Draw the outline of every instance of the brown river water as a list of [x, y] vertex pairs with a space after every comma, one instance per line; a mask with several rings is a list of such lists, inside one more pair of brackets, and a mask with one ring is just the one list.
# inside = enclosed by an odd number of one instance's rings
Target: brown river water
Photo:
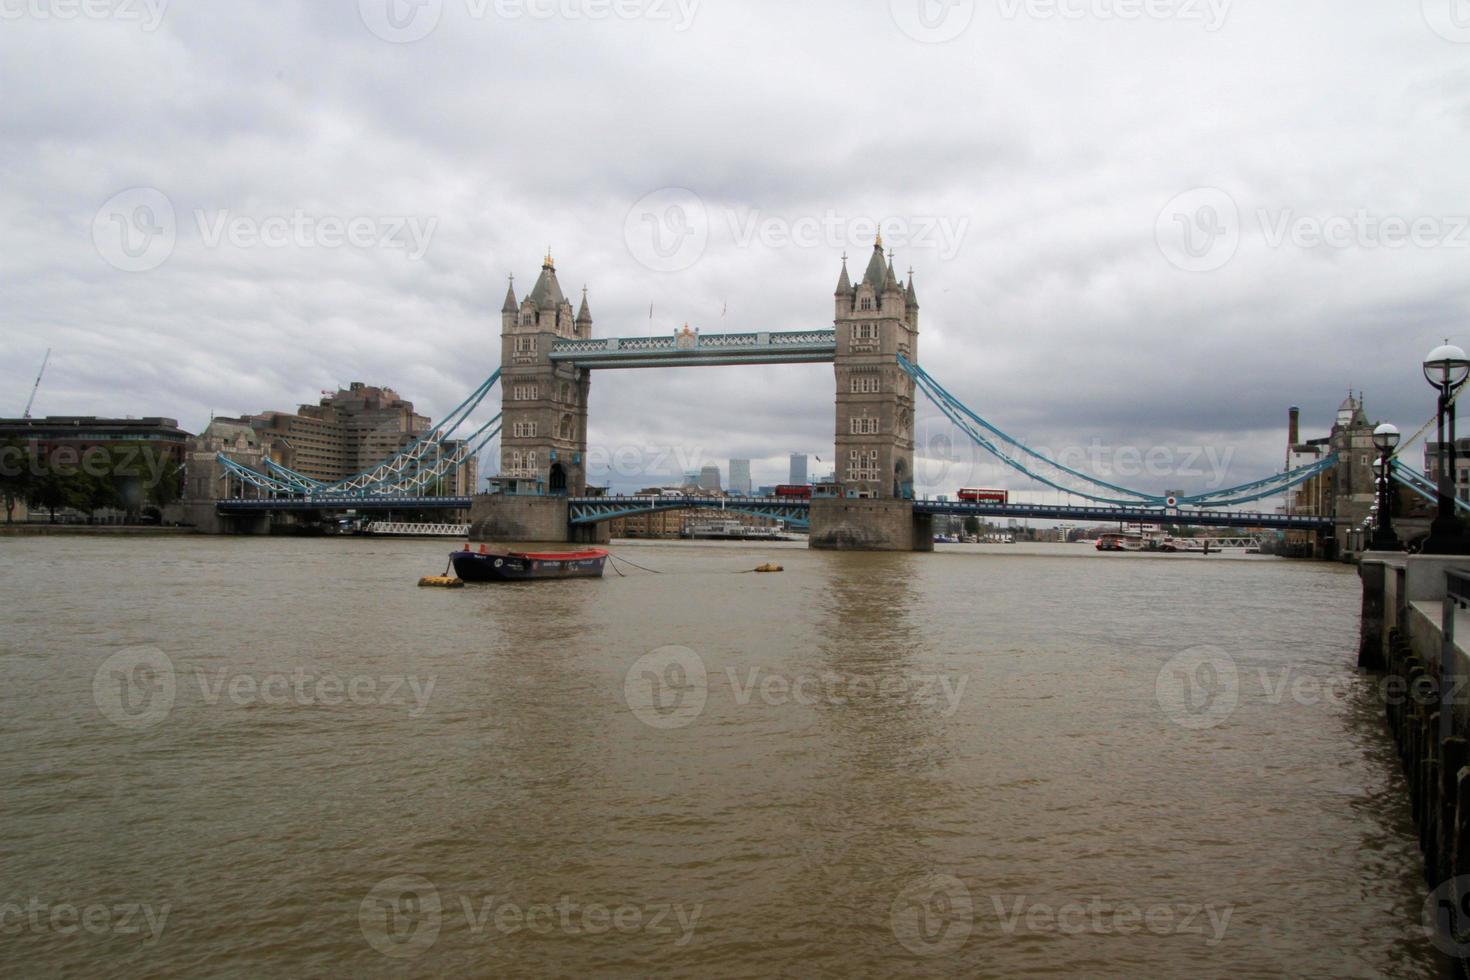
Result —
[[[1102, 555], [1080, 546], [942, 546], [936, 555], [820, 554], [798, 545], [614, 544], [613, 551], [653, 570], [579, 581], [419, 590], [418, 576], [442, 572], [451, 540], [0, 538], [0, 974], [7, 976], [696, 976], [1435, 977], [1445, 968], [1420, 928], [1425, 886], [1396, 761], [1371, 684], [1354, 670], [1359, 586], [1351, 568], [1264, 558]], [[785, 564], [783, 574], [744, 573], [767, 560]]]

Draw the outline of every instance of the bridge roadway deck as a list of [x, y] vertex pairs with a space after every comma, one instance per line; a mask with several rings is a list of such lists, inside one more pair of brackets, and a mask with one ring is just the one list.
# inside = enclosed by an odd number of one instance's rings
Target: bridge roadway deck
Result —
[[[1160, 509], [1054, 505], [1019, 503], [1000, 504], [926, 500], [917, 500], [913, 502], [916, 513], [988, 517], [1017, 517], [1073, 521], [1148, 523], [1172, 523], [1212, 527], [1268, 528], [1288, 530], [1331, 530], [1335, 519], [1321, 516], [1228, 511], [1168, 511]], [[704, 508], [775, 514], [776, 510], [806, 511], [811, 506], [808, 500], [765, 497], [636, 497], [571, 497], [575, 523], [588, 523], [632, 514], [675, 509]]]
[[915, 500], [915, 509], [918, 513], [989, 517], [1016, 517], [1070, 521], [1116, 522], [1222, 527], [1269, 528], [1287, 530], [1331, 530], [1335, 525], [1335, 518], [1312, 515], [1294, 515], [1217, 510], [1161, 509], [1093, 506], [1068, 506], [1021, 503], [996, 504], [949, 501]]
[[722, 510], [781, 520], [792, 526], [803, 527], [809, 523], [809, 504], [807, 500], [771, 497], [653, 496], [570, 497], [570, 520], [572, 524], [594, 524], [620, 517], [653, 512], [694, 509]]
[[[1091, 506], [1068, 506], [1022, 503], [970, 503], [955, 501], [915, 500], [915, 513], [956, 515], [989, 518], [1011, 517], [1071, 521], [1149, 523], [1172, 523], [1212, 527], [1267, 528], [1285, 530], [1322, 531], [1334, 528], [1332, 517], [1229, 511], [1168, 511], [1156, 509]], [[810, 507], [809, 500], [768, 497], [668, 497], [604, 496], [568, 498], [573, 524], [597, 523], [621, 516], [668, 510], [695, 509], [727, 510], [777, 518], [803, 525]], [[378, 496], [310, 496], [293, 498], [231, 499], [217, 502], [219, 513], [241, 513], [275, 511], [410, 510], [468, 510], [472, 505], [472, 497]]]

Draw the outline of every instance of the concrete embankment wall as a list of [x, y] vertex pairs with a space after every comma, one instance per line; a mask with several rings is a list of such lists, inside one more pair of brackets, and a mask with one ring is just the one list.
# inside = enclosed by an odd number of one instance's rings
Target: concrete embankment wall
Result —
[[176, 527], [153, 525], [130, 525], [36, 524], [27, 523], [8, 525], [0, 524], [0, 536], [80, 536], [128, 536], [191, 535], [199, 532], [195, 527]]
[[1459, 908], [1470, 889], [1470, 881], [1456, 883], [1457, 876], [1470, 875], [1470, 740], [1470, 683], [1470, 659], [1463, 644], [1470, 643], [1470, 613], [1452, 605], [1454, 644], [1444, 645], [1445, 570], [1470, 568], [1470, 556], [1455, 557], [1390, 555], [1370, 552], [1364, 555], [1359, 567], [1363, 585], [1363, 613], [1359, 663], [1365, 669], [1377, 673], [1387, 721], [1401, 758], [1425, 864], [1425, 878], [1430, 888], [1451, 898]]

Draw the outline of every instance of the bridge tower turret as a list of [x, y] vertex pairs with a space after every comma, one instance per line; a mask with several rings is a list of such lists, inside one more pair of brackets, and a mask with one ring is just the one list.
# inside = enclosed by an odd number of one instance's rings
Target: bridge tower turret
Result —
[[556, 364], [550, 360], [551, 345], [558, 340], [585, 339], [591, 336], [592, 321], [585, 288], [580, 311], [575, 315], [557, 280], [554, 262], [548, 251], [534, 288], [518, 305], [512, 280], [502, 311], [502, 416], [500, 483], [504, 492], [560, 495], [585, 493], [587, 410], [591, 372], [568, 364]]
[[886, 262], [879, 234], [862, 280], [853, 287], [848, 278], [845, 261], [835, 300], [836, 356], [836, 478], [843, 497], [888, 499], [912, 497], [915, 389], [913, 380], [896, 364], [898, 354], [917, 364], [918, 304], [911, 273], [906, 289], [894, 274], [891, 253]]

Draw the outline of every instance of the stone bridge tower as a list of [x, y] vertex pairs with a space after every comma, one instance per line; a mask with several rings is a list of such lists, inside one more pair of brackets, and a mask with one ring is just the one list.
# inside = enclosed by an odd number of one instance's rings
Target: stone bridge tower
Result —
[[906, 288], [895, 275], [891, 252], [886, 262], [879, 235], [861, 281], [854, 287], [849, 278], [845, 257], [835, 296], [836, 357], [836, 480], [844, 498], [899, 499], [912, 498], [915, 383], [896, 363], [898, 354], [917, 364], [918, 305], [911, 271]]
[[572, 365], [552, 363], [549, 355], [554, 341], [590, 338], [592, 321], [584, 288], [580, 310], [574, 315], [570, 302], [563, 296], [552, 257], [548, 252], [533, 290], [517, 305], [512, 280], [502, 310], [502, 418], [500, 476], [501, 491], [513, 494], [579, 495], [585, 492], [587, 419], [590, 372]]

